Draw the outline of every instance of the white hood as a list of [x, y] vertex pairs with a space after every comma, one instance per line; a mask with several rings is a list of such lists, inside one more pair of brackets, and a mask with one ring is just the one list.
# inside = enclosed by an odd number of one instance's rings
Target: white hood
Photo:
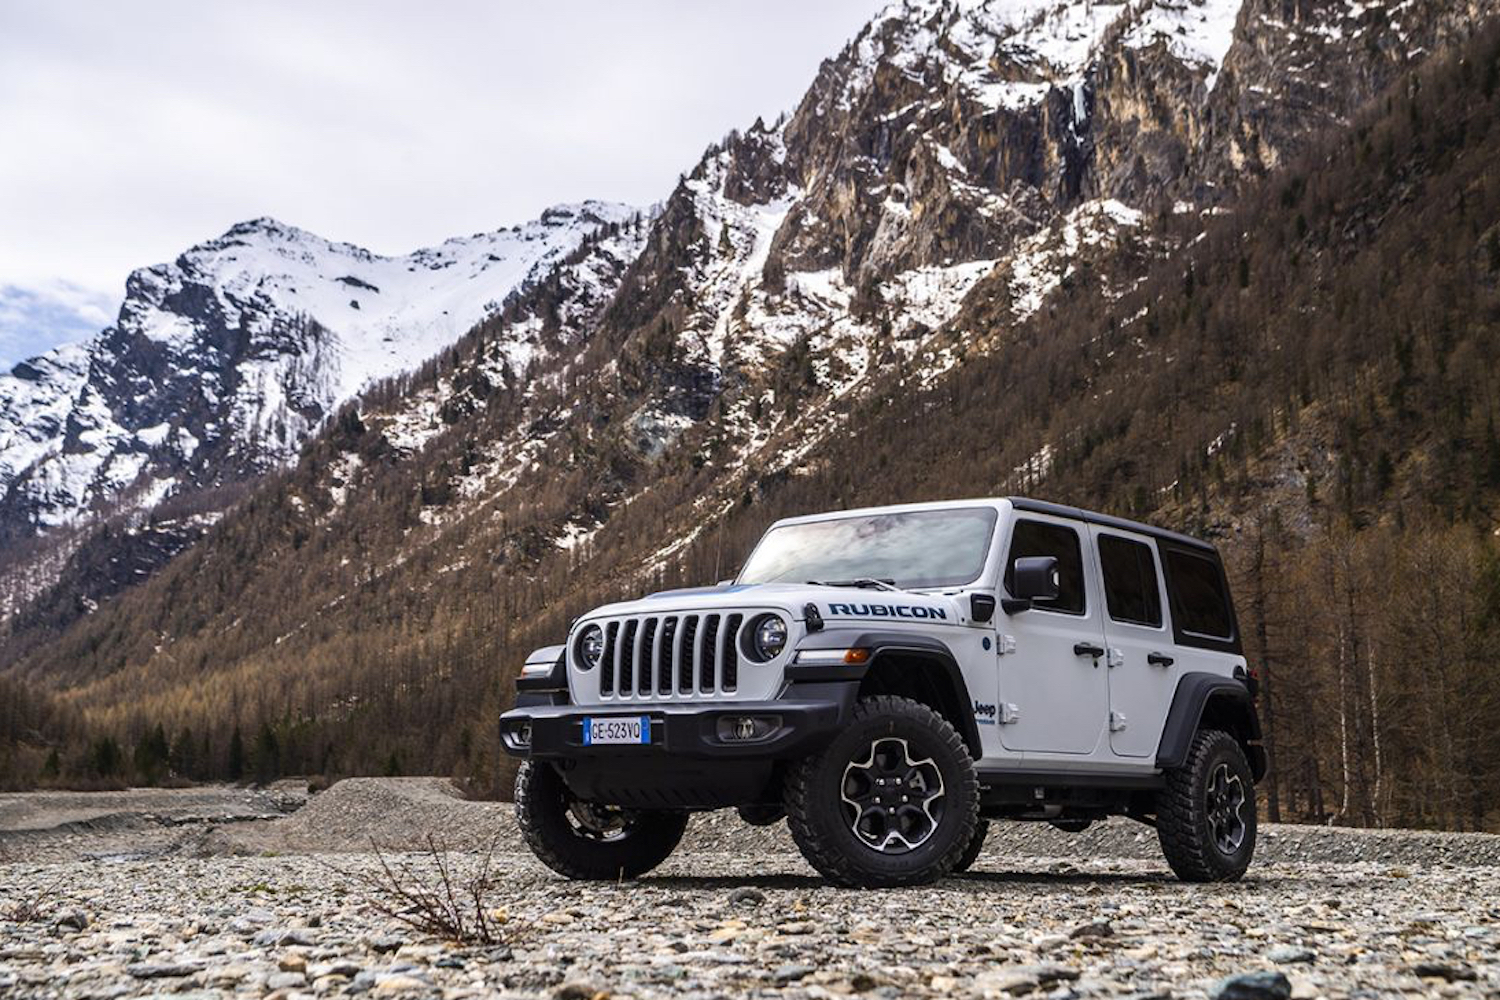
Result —
[[637, 600], [598, 607], [582, 617], [580, 623], [596, 618], [721, 610], [776, 610], [797, 621], [805, 621], [807, 605], [812, 604], [828, 628], [847, 623], [863, 627], [873, 624], [918, 624], [924, 626], [959, 626], [973, 624], [965, 601], [954, 595], [798, 584], [733, 584], [720, 586], [663, 591]]

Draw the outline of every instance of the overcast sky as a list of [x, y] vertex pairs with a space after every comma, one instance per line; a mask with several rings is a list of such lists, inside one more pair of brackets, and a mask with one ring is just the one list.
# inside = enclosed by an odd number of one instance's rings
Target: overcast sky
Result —
[[241, 220], [266, 215], [383, 253], [401, 253], [448, 238], [526, 221], [551, 204], [597, 197], [645, 205], [663, 198], [713, 139], [795, 105], [823, 59], [836, 53], [884, 0], [570, 0], [566, 2], [284, 2], [228, 3], [4, 0], [0, 4], [0, 367], [112, 322], [130, 269], [171, 258]]

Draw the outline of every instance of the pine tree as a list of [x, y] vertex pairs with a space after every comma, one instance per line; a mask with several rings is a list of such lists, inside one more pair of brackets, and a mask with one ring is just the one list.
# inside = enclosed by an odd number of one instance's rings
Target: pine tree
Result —
[[90, 757], [90, 768], [94, 775], [101, 778], [111, 778], [118, 774], [122, 760], [122, 754], [119, 745], [112, 736], [105, 736], [95, 742]]
[[238, 781], [243, 778], [245, 771], [245, 749], [240, 728], [237, 724], [233, 731], [229, 746], [227, 766], [227, 776], [232, 781]]
[[173, 743], [169, 756], [169, 766], [175, 775], [184, 778], [197, 778], [198, 770], [196, 755], [197, 746], [189, 729], [184, 728]]
[[137, 743], [133, 756], [134, 770], [138, 780], [144, 785], [155, 785], [160, 781], [169, 759], [169, 749], [163, 728], [159, 723], [154, 727], [147, 731]]
[[256, 738], [254, 756], [255, 773], [257, 782], [261, 784], [267, 783], [279, 776], [281, 767], [280, 748], [276, 734], [268, 722], [262, 724]]

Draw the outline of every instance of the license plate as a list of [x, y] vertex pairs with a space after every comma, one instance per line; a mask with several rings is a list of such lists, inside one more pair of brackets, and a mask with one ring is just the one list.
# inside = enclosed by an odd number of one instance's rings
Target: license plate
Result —
[[601, 718], [587, 717], [583, 720], [583, 745], [638, 745], [650, 743], [650, 718], [645, 716], [632, 717], [605, 717]]

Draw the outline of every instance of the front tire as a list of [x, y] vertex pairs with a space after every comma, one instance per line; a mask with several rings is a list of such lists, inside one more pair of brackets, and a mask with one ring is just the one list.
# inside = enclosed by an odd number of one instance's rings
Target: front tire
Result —
[[1190, 882], [1237, 881], [1247, 869], [1254, 854], [1257, 826], [1255, 789], [1252, 772], [1241, 745], [1230, 734], [1219, 730], [1199, 730], [1182, 766], [1167, 773], [1165, 788], [1157, 794], [1156, 820], [1159, 840], [1168, 864], [1180, 879]]
[[656, 867], [672, 853], [683, 835], [687, 822], [686, 813], [658, 810], [635, 810], [586, 802], [573, 795], [557, 769], [550, 764], [524, 760], [517, 773], [515, 799], [518, 823], [525, 842], [540, 861], [559, 874], [578, 880], [614, 880], [637, 877]]
[[787, 776], [786, 802], [789, 830], [806, 860], [832, 883], [848, 887], [891, 887], [930, 883], [950, 873], [974, 839], [978, 805], [978, 780], [971, 755], [954, 727], [929, 707], [902, 697], [876, 696], [857, 702], [850, 722], [824, 750], [797, 763]]

